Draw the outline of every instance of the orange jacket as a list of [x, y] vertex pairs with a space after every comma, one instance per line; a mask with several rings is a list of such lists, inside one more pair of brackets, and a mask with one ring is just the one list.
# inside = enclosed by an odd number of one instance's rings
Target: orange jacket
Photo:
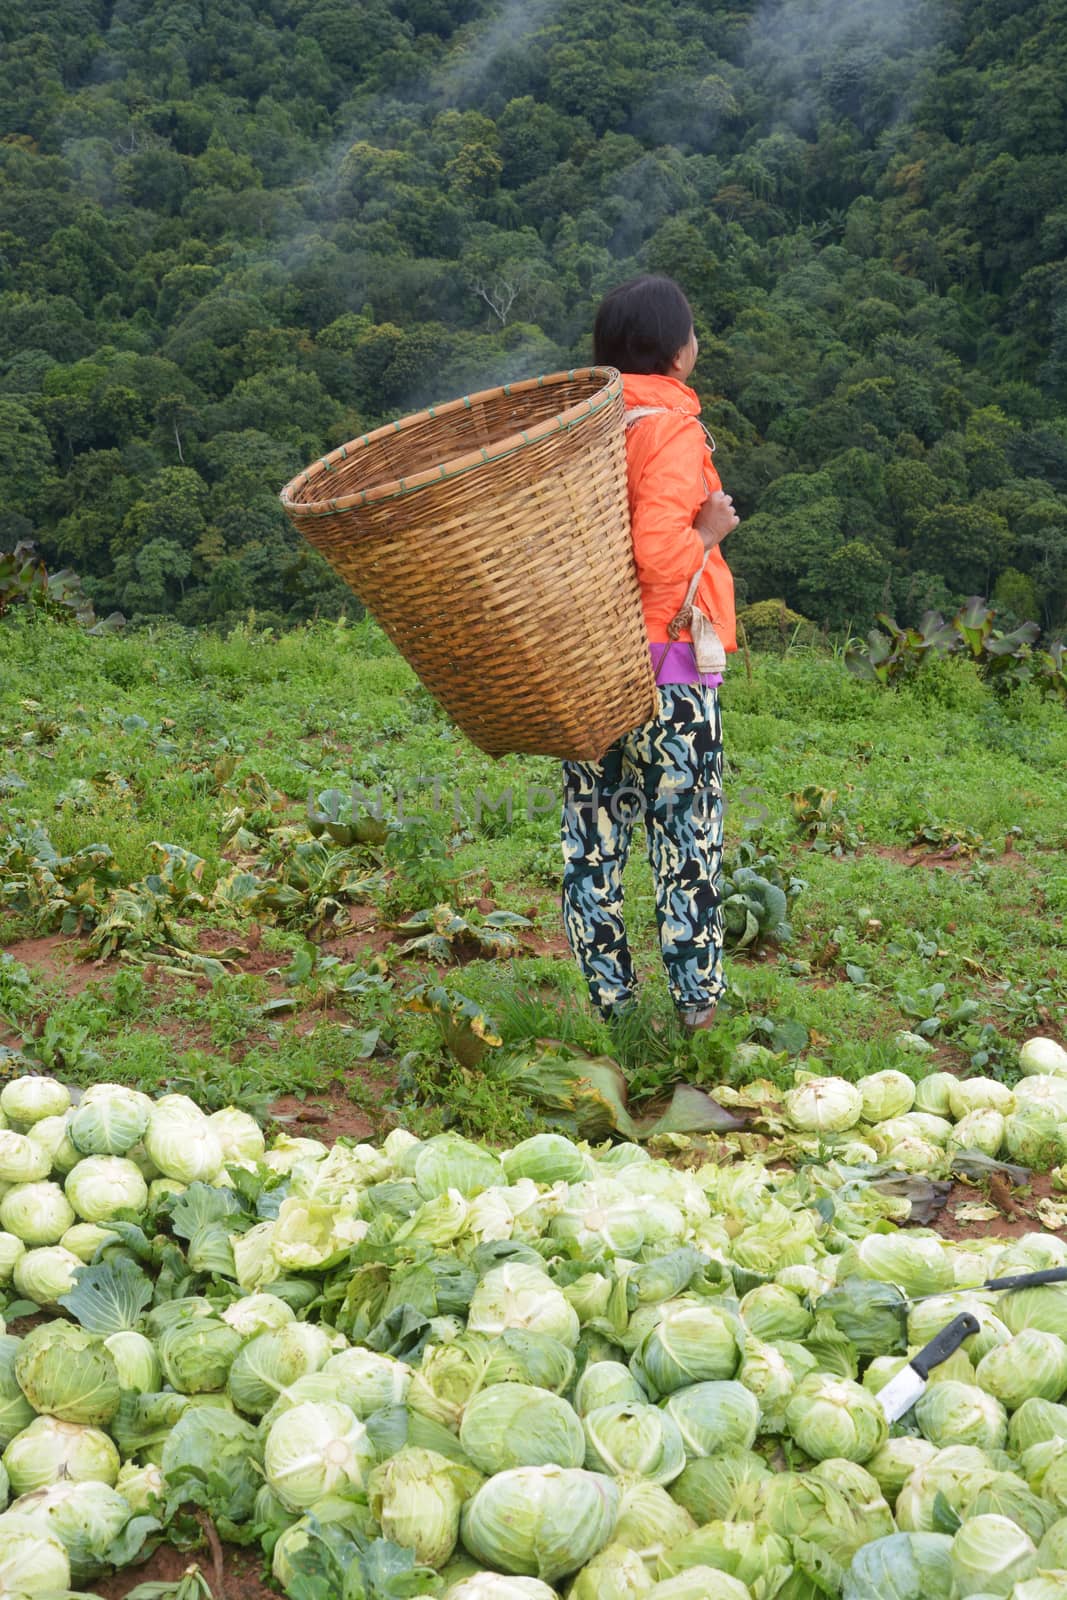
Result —
[[[668, 408], [634, 422], [626, 432], [629, 499], [633, 545], [649, 642], [667, 641], [667, 625], [681, 607], [690, 582], [704, 557], [703, 544], [693, 522], [707, 495], [721, 486], [703, 428], [698, 421], [700, 406], [696, 393], [678, 380], [660, 375], [622, 374], [625, 408]], [[726, 651], [737, 650], [733, 579], [718, 546], [711, 551], [695, 600], [701, 609], [710, 618]], [[690, 630], [683, 630], [678, 637], [690, 641]]]

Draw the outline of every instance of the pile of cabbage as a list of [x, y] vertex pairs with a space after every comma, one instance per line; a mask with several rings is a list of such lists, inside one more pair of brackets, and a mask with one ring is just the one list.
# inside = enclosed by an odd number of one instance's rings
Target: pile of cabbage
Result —
[[[256, 1121], [235, 1108], [206, 1115], [191, 1099], [101, 1084], [76, 1097], [51, 1077], [19, 1077], [0, 1092], [0, 1300], [23, 1335], [0, 1332], [0, 1599], [59, 1595], [147, 1557], [162, 1539], [193, 1550], [210, 1522], [224, 1540], [261, 1548], [277, 1586], [296, 1600], [437, 1595], [449, 1600], [820, 1600], [1067, 1599], [1067, 1284], [991, 1294], [987, 1278], [1067, 1264], [1067, 1246], [1053, 1233], [952, 1242], [907, 1223], [910, 1203], [884, 1173], [913, 1167], [912, 1150], [1011, 1150], [1037, 1128], [1045, 1168], [1067, 1161], [1067, 1055], [1025, 1054], [1019, 1085], [882, 1071], [857, 1084], [801, 1072], [785, 1095], [765, 1083], [734, 1094], [766, 1118], [714, 1149], [667, 1140], [663, 1159], [636, 1144], [589, 1146], [546, 1132], [497, 1153], [450, 1133], [423, 1140], [397, 1129], [378, 1146], [280, 1136], [267, 1148]], [[900, 1422], [887, 1426], [877, 1393], [915, 1351], [964, 1308], [980, 1325]], [[785, 1127], [805, 1158], [788, 1167], [768, 1159], [773, 1131]]]

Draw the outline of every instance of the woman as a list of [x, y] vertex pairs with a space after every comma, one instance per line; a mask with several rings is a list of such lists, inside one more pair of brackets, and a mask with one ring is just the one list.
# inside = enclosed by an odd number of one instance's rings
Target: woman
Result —
[[736, 646], [732, 577], [718, 546], [739, 521], [712, 465], [710, 438], [699, 421], [700, 401], [687, 383], [699, 353], [691, 310], [682, 289], [666, 276], [643, 276], [615, 288], [600, 305], [594, 325], [594, 360], [621, 370], [626, 408], [629, 499], [634, 552], [657, 691], [654, 719], [622, 736], [597, 763], [565, 762], [563, 913], [567, 936], [586, 979], [594, 1006], [607, 1018], [621, 1014], [634, 999], [635, 977], [624, 925], [622, 878], [637, 815], [643, 815], [655, 885], [661, 951], [672, 997], [685, 1029], [709, 1028], [724, 988], [720, 881], [723, 828], [721, 727], [717, 692], [722, 672], [699, 671], [693, 643], [695, 630], [701, 655], [718, 667]]

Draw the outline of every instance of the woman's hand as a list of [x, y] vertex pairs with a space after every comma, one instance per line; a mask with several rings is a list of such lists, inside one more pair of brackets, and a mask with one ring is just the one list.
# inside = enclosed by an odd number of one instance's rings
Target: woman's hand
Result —
[[732, 531], [739, 525], [740, 520], [734, 509], [732, 498], [720, 489], [708, 496], [696, 516], [694, 526], [702, 538], [705, 551], [713, 550]]

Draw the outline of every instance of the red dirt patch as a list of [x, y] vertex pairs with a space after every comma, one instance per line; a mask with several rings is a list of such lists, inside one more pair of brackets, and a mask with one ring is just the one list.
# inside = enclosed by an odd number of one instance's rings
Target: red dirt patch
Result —
[[955, 1206], [967, 1202], [981, 1202], [988, 1198], [983, 1188], [956, 1182], [949, 1193], [946, 1205], [932, 1226], [942, 1237], [952, 1240], [972, 1240], [978, 1238], [997, 1238], [1014, 1239], [1033, 1232], [1044, 1232], [1067, 1240], [1067, 1228], [1052, 1230], [1045, 1228], [1036, 1213], [1036, 1203], [1054, 1195], [1049, 1176], [1035, 1173], [1025, 1188], [1013, 1188], [1006, 1180], [990, 1182], [989, 1202], [1001, 1208], [1001, 1216], [984, 1221], [961, 1221], [954, 1216]]
[[280, 1097], [271, 1105], [271, 1115], [285, 1131], [291, 1134], [322, 1139], [326, 1143], [343, 1137], [361, 1140], [372, 1137], [380, 1130], [367, 1113], [357, 1108], [339, 1091], [328, 1091], [303, 1101], [293, 1095]]
[[91, 983], [103, 981], [107, 978], [107, 961], [79, 960], [76, 954], [77, 939], [60, 935], [50, 935], [37, 938], [19, 940], [3, 946], [4, 952], [48, 983], [58, 979], [69, 994], [81, 994]]
[[191, 1566], [198, 1565], [209, 1583], [216, 1600], [277, 1600], [279, 1590], [267, 1585], [263, 1578], [264, 1560], [259, 1550], [223, 1545], [225, 1590], [219, 1587], [208, 1551], [181, 1551], [164, 1542], [145, 1562], [119, 1570], [111, 1576], [93, 1581], [93, 1592], [104, 1600], [122, 1600], [137, 1585], [144, 1582], [163, 1582], [176, 1583]]
[[[907, 868], [922, 866], [929, 869], [941, 867], [951, 871], [962, 871], [972, 866], [976, 858], [973, 852], [962, 850], [934, 850], [926, 846], [903, 847], [875, 844], [866, 841], [856, 852], [857, 858], [869, 853]], [[1017, 858], [1013, 858], [1011, 865], [1017, 865]], [[997, 864], [995, 860], [989, 864]]]

